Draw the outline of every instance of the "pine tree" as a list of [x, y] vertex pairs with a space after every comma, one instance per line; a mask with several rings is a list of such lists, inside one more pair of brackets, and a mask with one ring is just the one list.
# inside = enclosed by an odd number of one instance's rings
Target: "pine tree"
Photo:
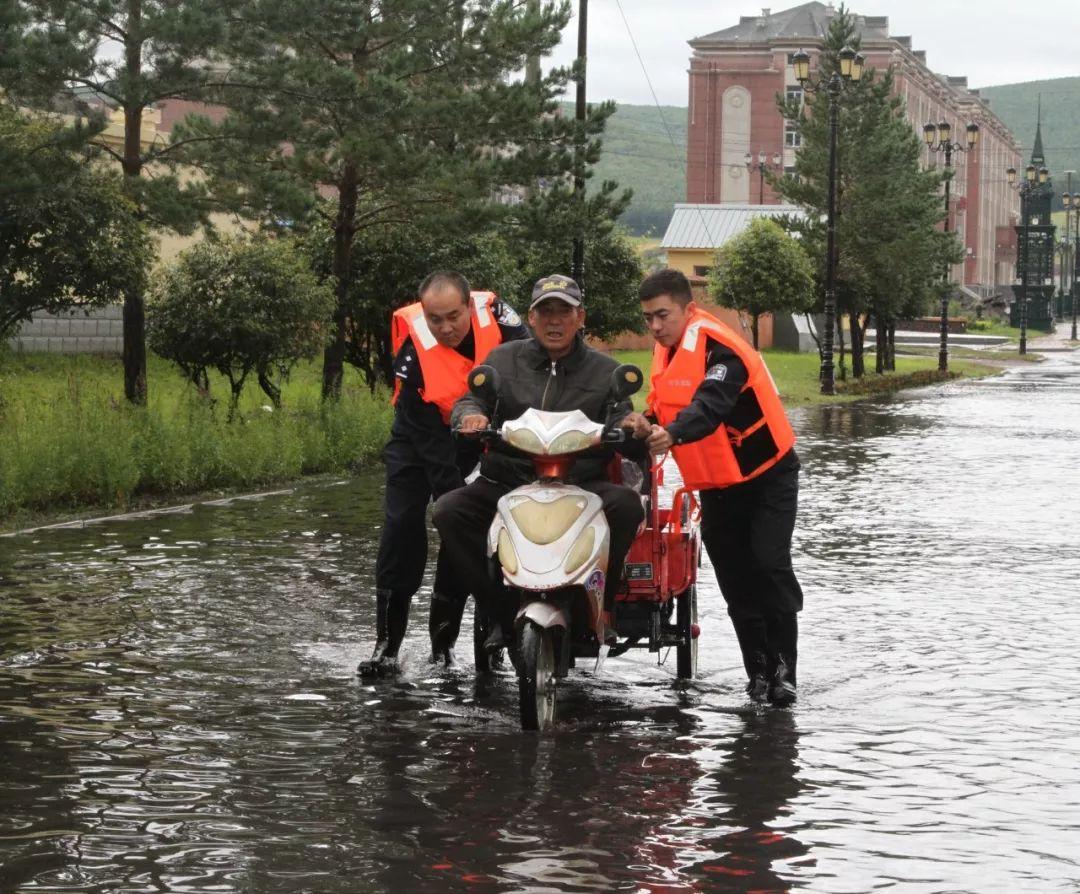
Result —
[[[357, 262], [353, 256], [357, 233], [367, 227], [412, 221], [418, 215], [469, 221], [469, 230], [480, 231], [498, 211], [491, 200], [498, 190], [528, 187], [540, 176], [559, 177], [570, 168], [577, 125], [556, 115], [556, 99], [571, 74], [563, 69], [526, 81], [511, 77], [531, 56], [549, 54], [570, 14], [566, 3], [521, 3], [499, 0], [309, 0], [299, 18], [294, 0], [256, 0], [246, 5], [228, 52], [235, 66], [216, 96], [231, 110], [225, 122], [188, 121], [183, 138], [203, 140], [198, 164], [209, 174], [216, 195], [237, 210], [272, 226], [305, 227], [311, 215], [321, 216], [332, 230], [333, 254], [330, 269], [337, 297], [331, 341], [324, 354], [323, 391], [325, 398], [338, 394], [348, 353], [347, 338], [363, 321], [350, 320], [350, 292]], [[601, 129], [607, 108], [586, 124], [589, 136]], [[365, 364], [371, 382], [381, 364]]]
[[[839, 99], [836, 241], [837, 245], [836, 286], [838, 315], [847, 315], [851, 324], [852, 373], [857, 377], [864, 375], [863, 336], [869, 315], [875, 319], [879, 334], [905, 310], [925, 306], [934, 294], [946, 264], [959, 261], [962, 249], [956, 237], [937, 228], [945, 216], [939, 190], [946, 174], [938, 170], [924, 170], [920, 164], [920, 141], [905, 117], [902, 99], [894, 94], [893, 72], [867, 69], [859, 82], [847, 84]], [[793, 173], [773, 180], [783, 196], [807, 211], [803, 220], [787, 220], [788, 228], [800, 233], [810, 257], [818, 259], [818, 276], [824, 280], [829, 149], [828, 96], [824, 90], [813, 94], [804, 108], [777, 96], [784, 116], [797, 121], [802, 141]], [[826, 81], [839, 65], [839, 52], [846, 46], [858, 51], [860, 41], [853, 16], [842, 6], [832, 20], [818, 62], [816, 77]]]
[[[167, 169], [178, 146], [142, 142], [143, 114], [163, 100], [197, 98], [213, 73], [207, 61], [214, 57], [224, 37], [228, 0], [102, 0], [14, 0], [4, 17], [8, 27], [5, 41], [13, 54], [0, 69], [0, 84], [13, 99], [38, 108], [68, 109], [99, 102], [123, 114], [123, 144], [119, 151], [99, 138], [95, 143], [120, 165], [126, 190], [147, 226], [190, 233], [200, 221], [205, 210], [202, 190], [195, 184], [183, 185], [178, 175]], [[142, 288], [131, 288], [124, 297], [124, 373], [126, 398], [136, 404], [146, 403], [145, 309]]]

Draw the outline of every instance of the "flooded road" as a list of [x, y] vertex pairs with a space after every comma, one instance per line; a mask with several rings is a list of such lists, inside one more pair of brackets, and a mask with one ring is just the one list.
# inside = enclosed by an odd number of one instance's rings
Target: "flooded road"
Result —
[[1062, 354], [991, 380], [951, 384], [880, 403], [823, 407], [796, 415], [804, 473], [795, 558], [804, 589], [799, 702], [792, 711], [753, 708], [745, 701], [740, 660], [710, 568], [701, 569], [701, 679], [683, 688], [674, 682], [674, 655], [661, 667], [642, 654], [608, 661], [601, 680], [579, 673], [561, 693], [559, 726], [544, 738], [518, 732], [514, 678], [507, 674], [477, 686], [466, 648], [457, 671], [433, 671], [426, 663], [426, 591], [416, 601], [402, 680], [360, 685], [353, 669], [371, 648], [373, 571], [381, 502], [379, 475], [185, 512], [0, 539], [0, 891], [218, 892], [607, 891], [1079, 891], [1080, 879], [1080, 714], [1076, 655], [1080, 638], [1080, 354]]

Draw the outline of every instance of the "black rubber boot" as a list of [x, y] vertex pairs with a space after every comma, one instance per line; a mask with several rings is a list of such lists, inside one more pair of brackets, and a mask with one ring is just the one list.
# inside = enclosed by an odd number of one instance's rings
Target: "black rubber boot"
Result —
[[400, 670], [398, 655], [407, 628], [410, 599], [389, 590], [376, 590], [376, 629], [377, 641], [370, 659], [359, 664], [356, 672], [362, 677], [379, 677], [396, 675]]
[[732, 618], [731, 619], [739, 644], [748, 681], [746, 687], [747, 695], [756, 703], [765, 703], [768, 698], [771, 679], [769, 655], [769, 645], [765, 621], [761, 618]]
[[432, 663], [442, 663], [449, 667], [455, 665], [456, 661], [453, 650], [459, 634], [462, 616], [467, 596], [451, 596], [436, 592], [432, 594], [429, 617], [429, 633], [431, 641]]
[[792, 704], [796, 699], [796, 685], [798, 626], [797, 614], [792, 613], [768, 620], [768, 634], [773, 666], [768, 697], [772, 704], [783, 707]]

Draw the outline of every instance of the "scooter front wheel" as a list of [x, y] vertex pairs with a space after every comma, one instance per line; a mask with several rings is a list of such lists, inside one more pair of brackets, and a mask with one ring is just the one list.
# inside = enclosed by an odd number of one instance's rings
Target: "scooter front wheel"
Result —
[[554, 723], [556, 703], [556, 675], [554, 633], [550, 628], [543, 628], [528, 619], [521, 628], [520, 645], [519, 695], [521, 724], [523, 729], [543, 731]]

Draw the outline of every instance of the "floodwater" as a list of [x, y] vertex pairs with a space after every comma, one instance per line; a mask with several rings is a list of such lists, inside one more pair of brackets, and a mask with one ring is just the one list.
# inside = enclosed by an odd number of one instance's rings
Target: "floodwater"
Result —
[[805, 472], [795, 561], [808, 598], [802, 621], [799, 703], [791, 710], [753, 708], [744, 701], [738, 656], [710, 568], [701, 569], [701, 679], [683, 687], [674, 682], [674, 654], [662, 667], [644, 654], [609, 660], [600, 680], [580, 671], [561, 692], [561, 722], [550, 735], [522, 734], [516, 726], [516, 687], [509, 673], [476, 685], [467, 648], [456, 671], [426, 666], [426, 592], [416, 602], [403, 679], [363, 686], [352, 673], [371, 648], [372, 578], [381, 497], [379, 476], [306, 485], [291, 493], [174, 513], [0, 539], [0, 891], [216, 892], [611, 891], [1080, 891], [1080, 714], [1076, 655], [1080, 638], [1080, 353], [979, 382], [953, 384], [877, 403], [828, 407], [796, 414]]

